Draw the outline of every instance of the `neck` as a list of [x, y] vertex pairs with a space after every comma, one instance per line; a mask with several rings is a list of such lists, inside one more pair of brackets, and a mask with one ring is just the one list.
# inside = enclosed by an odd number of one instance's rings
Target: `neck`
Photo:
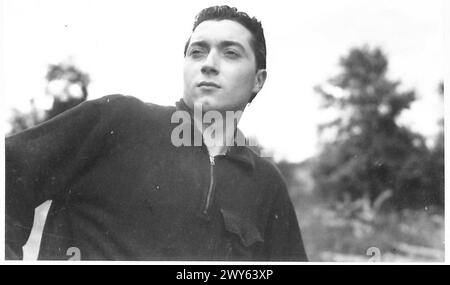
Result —
[[243, 110], [236, 112], [228, 112], [210, 111], [206, 112], [201, 116], [194, 116], [194, 123], [197, 129], [200, 130], [203, 136], [203, 140], [208, 149], [210, 156], [225, 154], [229, 146], [234, 145], [234, 141], [237, 130], [237, 126], [242, 114]]

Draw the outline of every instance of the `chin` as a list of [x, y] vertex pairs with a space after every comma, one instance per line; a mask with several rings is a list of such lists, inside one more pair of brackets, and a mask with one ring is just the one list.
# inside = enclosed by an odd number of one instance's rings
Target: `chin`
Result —
[[203, 110], [206, 111], [211, 110], [215, 110], [218, 106], [220, 104], [217, 104], [216, 100], [210, 96], [203, 96], [199, 98], [198, 97], [197, 100], [195, 100], [194, 104], [201, 104]]
[[202, 106], [202, 111], [205, 112], [214, 110], [221, 111], [232, 111], [239, 110], [241, 106], [235, 106], [232, 104], [224, 102], [222, 102], [218, 96], [210, 95], [206, 96], [201, 96], [197, 98], [194, 102], [194, 104], [201, 104]]
[[205, 112], [215, 110], [221, 110], [220, 106], [216, 104], [213, 102], [207, 101], [203, 101], [202, 104], [202, 108], [203, 112]]

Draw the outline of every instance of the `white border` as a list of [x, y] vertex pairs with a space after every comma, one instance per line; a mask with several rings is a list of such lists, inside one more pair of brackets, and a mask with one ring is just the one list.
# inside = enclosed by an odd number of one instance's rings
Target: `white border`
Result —
[[[1, 183], [0, 187], [1, 191], [0, 200], [0, 264], [9, 265], [28, 265], [32, 264], [37, 265], [104, 265], [187, 265], [237, 265], [305, 265], [403, 265], [429, 265], [446, 264], [450, 263], [450, 247], [445, 245], [445, 262], [374, 262], [306, 262], [226, 262], [204, 261], [200, 262], [196, 261], [99, 261], [4, 261], [5, 246], [5, 208], [4, 191], [5, 182], [4, 177], [5, 169], [4, 146], [4, 139], [2, 139], [0, 145], [0, 159]], [[444, 84], [447, 91], [450, 86], [450, 33], [443, 34], [444, 46]], [[443, 19], [444, 31], [450, 31], [450, 2], [442, 0], [442, 15]], [[450, 218], [450, 214], [448, 207], [450, 200], [448, 193], [445, 194], [445, 241], [448, 245], [449, 235], [449, 231], [448, 222]], [[2, 83], [4, 76], [3, 64], [0, 64], [0, 98], [3, 123], [4, 122], [4, 87]], [[3, 32], [4, 23], [5, 3], [1, 0], [0, 7], [0, 43], [3, 43]], [[445, 137], [450, 133], [450, 121], [448, 116], [444, 116], [444, 123]], [[444, 114], [450, 114], [450, 100], [444, 96]], [[448, 167], [445, 167], [445, 182], [450, 178], [450, 171]], [[2, 45], [0, 45], [0, 62], [3, 62], [4, 54]], [[450, 155], [446, 150], [445, 155], [445, 164], [447, 165]], [[450, 139], [445, 139], [445, 150], [450, 146]], [[5, 135], [5, 131], [2, 124], [0, 128]], [[445, 183], [445, 190], [447, 190], [447, 183]]]
[[[0, 263], [5, 260], [5, 193], [5, 141], [2, 137], [0, 145], [0, 172], [1, 170], [0, 178], [1, 187], [0, 185], [1, 192], [0, 197]], [[4, 137], [5, 131], [3, 126], [3, 122], [5, 122], [5, 110], [4, 88], [3, 84], [4, 80], [4, 74], [3, 65], [1, 62], [4, 62], [4, 55], [3, 44], [0, 44], [0, 100], [1, 104], [0, 110], [1, 114], [1, 119], [0, 128]], [[4, 31], [4, 27], [5, 3], [1, 0], [0, 9], [0, 43], [4, 43], [3, 35]]]
[[[450, 249], [448, 241], [449, 241], [449, 229], [448, 224], [450, 217], [450, 213], [448, 207], [450, 204], [450, 199], [448, 191], [448, 182], [450, 178], [450, 171], [448, 167], [448, 163], [450, 160], [450, 155], [448, 151], [450, 145], [450, 141], [447, 136], [450, 132], [450, 121], [448, 115], [450, 112], [450, 101], [447, 96], [450, 85], [450, 33], [444, 33], [443, 37], [444, 47], [444, 61], [443, 65], [444, 77], [444, 135], [445, 144], [444, 142], [445, 164], [445, 187], [444, 185], [445, 201], [445, 262], [450, 264]], [[450, 5], [449, 1], [442, 0], [443, 4], [442, 14], [443, 18], [443, 23], [444, 27], [443, 31], [450, 31]]]

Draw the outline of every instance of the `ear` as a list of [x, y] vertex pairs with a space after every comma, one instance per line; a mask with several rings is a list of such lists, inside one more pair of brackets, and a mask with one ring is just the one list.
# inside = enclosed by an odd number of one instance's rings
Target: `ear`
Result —
[[256, 95], [262, 88], [265, 82], [267, 75], [267, 73], [265, 69], [259, 69], [256, 74], [254, 86], [252, 90], [252, 93]]

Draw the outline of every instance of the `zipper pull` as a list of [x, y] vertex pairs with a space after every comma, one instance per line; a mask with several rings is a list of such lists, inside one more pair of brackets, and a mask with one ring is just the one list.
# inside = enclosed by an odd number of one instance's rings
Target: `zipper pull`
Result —
[[209, 156], [210, 161], [210, 165], [213, 166], [215, 165], [215, 157], [213, 156]]

